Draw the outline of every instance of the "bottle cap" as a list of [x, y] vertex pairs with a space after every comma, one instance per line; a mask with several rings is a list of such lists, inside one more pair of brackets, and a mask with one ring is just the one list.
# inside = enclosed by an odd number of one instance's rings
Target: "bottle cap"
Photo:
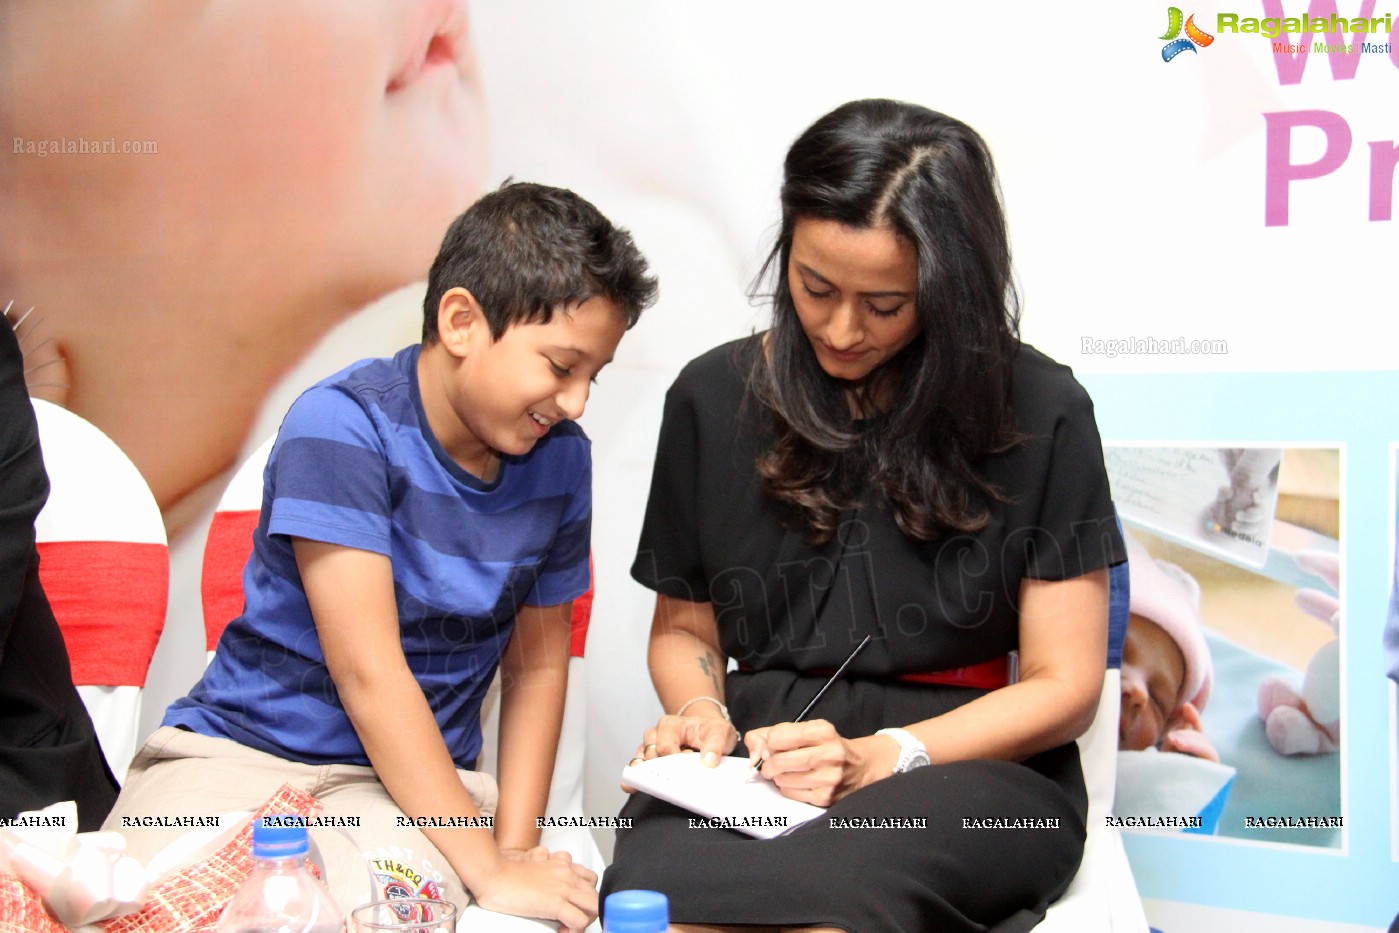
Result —
[[304, 818], [293, 814], [260, 818], [254, 822], [252, 832], [252, 853], [254, 858], [287, 858], [305, 855], [309, 849], [308, 836]]
[[660, 892], [645, 890], [626, 890], [616, 892], [608, 896], [604, 903], [603, 917], [605, 933], [662, 933], [667, 929], [669, 921], [668, 898]]

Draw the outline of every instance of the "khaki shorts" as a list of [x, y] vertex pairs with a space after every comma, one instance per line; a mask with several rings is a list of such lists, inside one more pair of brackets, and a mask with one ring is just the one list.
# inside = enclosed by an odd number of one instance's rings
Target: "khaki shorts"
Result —
[[[324, 806], [320, 817], [357, 825], [310, 828], [310, 834], [335, 902], [345, 911], [368, 901], [393, 896], [437, 896], [453, 902], [464, 912], [471, 900], [445, 858], [417, 827], [400, 825], [402, 814], [370, 767], [349, 765], [311, 765], [287, 761], [232, 741], [161, 726], [138, 752], [104, 829], [121, 833], [127, 839], [127, 853], [145, 865], [166, 847], [192, 831], [185, 825], [148, 825], [173, 817], [216, 817], [230, 812], [258, 810], [284, 783], [313, 796]], [[490, 774], [458, 770], [459, 777], [483, 816], [493, 816], [498, 802], [497, 784]]]

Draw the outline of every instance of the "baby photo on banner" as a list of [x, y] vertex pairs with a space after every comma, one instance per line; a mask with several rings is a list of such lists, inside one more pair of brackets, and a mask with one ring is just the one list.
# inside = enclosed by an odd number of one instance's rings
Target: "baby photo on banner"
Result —
[[1340, 483], [1342, 450], [1316, 447], [1108, 446], [1105, 452], [1115, 500], [1129, 531], [1131, 614], [1123, 663], [1123, 691], [1115, 814], [1127, 829], [1171, 831], [1338, 849], [1342, 844], [1340, 672], [1341, 616]]

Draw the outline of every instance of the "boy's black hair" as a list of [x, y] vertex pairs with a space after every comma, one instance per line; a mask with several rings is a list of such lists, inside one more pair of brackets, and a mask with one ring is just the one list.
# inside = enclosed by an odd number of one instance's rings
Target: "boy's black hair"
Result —
[[622, 311], [628, 329], [636, 323], [642, 311], [656, 300], [657, 280], [648, 274], [648, 265], [626, 230], [614, 226], [595, 206], [568, 189], [507, 180], [499, 189], [482, 197], [451, 224], [430, 271], [424, 306], [423, 341], [430, 344], [438, 341], [438, 310], [443, 295], [454, 286], [468, 289], [481, 306], [495, 340], [511, 326], [523, 323], [548, 323], [556, 309], [572, 307], [595, 296], [607, 297]]

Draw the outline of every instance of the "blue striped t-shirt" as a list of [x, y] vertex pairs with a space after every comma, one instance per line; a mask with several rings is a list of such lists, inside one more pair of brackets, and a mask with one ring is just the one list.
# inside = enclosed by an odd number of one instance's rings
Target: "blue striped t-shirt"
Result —
[[164, 721], [304, 763], [370, 764], [329, 677], [289, 540], [295, 536], [386, 554], [391, 557], [402, 644], [409, 667], [422, 687], [457, 766], [469, 766], [481, 752], [480, 706], [512, 629], [517, 604], [550, 605], [565, 603], [587, 591], [591, 511], [590, 443], [576, 423], [560, 422], [524, 456], [503, 458], [496, 481], [486, 484], [453, 462], [427, 427], [416, 376], [419, 346], [409, 347], [390, 358], [358, 362], [303, 393], [291, 407], [280, 429], [266, 469], [261, 513], [244, 579], [244, 612], [229, 624], [200, 683], [168, 709]]

